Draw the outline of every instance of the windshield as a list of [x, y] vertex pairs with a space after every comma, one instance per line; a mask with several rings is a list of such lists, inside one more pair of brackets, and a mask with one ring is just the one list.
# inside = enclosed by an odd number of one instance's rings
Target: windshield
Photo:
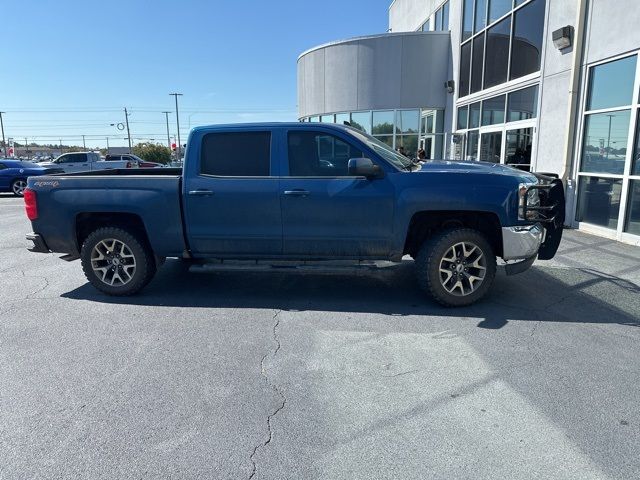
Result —
[[395, 151], [386, 144], [373, 137], [354, 128], [349, 128], [350, 133], [366, 144], [368, 146], [376, 153], [389, 162], [398, 168], [407, 170], [411, 167], [412, 161], [403, 155]]

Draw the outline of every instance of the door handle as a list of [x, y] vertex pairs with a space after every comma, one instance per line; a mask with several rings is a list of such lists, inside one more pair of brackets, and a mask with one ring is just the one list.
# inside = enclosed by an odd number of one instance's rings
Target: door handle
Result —
[[204, 189], [200, 189], [196, 190], [192, 190], [187, 193], [191, 196], [211, 196], [215, 193], [213, 191]]
[[80, 166], [88, 166], [88, 164], [83, 164]]
[[305, 190], [295, 189], [297, 190], [289, 190], [283, 191], [284, 195], [291, 196], [307, 196], [311, 193], [310, 192]]

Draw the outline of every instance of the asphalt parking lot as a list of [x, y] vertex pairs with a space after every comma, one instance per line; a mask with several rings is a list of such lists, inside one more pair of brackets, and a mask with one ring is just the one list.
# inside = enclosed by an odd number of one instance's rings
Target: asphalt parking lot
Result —
[[530, 271], [515, 277], [499, 276], [488, 300], [469, 308], [450, 310], [435, 305], [417, 289], [409, 263], [394, 271], [358, 277], [231, 273], [191, 274], [169, 259], [150, 286], [139, 296], [114, 300], [95, 291], [85, 280], [78, 262], [67, 263], [52, 255], [29, 254], [24, 236], [30, 229], [20, 199], [0, 194], [0, 479], [53, 478], [364, 479], [536, 478], [623, 479], [640, 477], [640, 249], [568, 230], [559, 255], [552, 262], [538, 262]]

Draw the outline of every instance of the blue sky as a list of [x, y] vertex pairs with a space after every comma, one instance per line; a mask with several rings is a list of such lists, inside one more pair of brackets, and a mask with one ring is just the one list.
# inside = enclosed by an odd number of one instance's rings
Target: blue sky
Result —
[[[81, 134], [87, 135], [87, 147], [104, 146], [108, 134], [112, 145], [124, 145], [123, 135], [108, 124], [124, 121], [123, 107], [129, 107], [132, 137], [167, 142], [163, 110], [174, 111], [173, 98], [167, 94], [176, 91], [185, 94], [180, 99], [181, 136], [185, 137], [189, 126], [213, 123], [296, 119], [296, 58], [304, 50], [325, 42], [354, 36], [386, 32], [389, 0], [187, 0], [183, 1], [147, 0], [69, 0], [33, 2], [2, 0], [3, 63], [0, 67], [0, 111], [5, 111], [5, 135], [20, 142], [57, 143], [82, 145]], [[175, 113], [169, 119], [171, 134], [175, 134]]]

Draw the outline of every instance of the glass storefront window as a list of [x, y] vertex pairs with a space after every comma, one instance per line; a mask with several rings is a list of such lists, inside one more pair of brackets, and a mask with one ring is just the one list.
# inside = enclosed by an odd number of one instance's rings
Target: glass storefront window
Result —
[[483, 29], [486, 25], [486, 11], [487, 7], [486, 0], [476, 0], [475, 10], [474, 33], [475, 33]]
[[625, 227], [625, 231], [633, 234], [640, 235], [640, 180], [630, 180], [627, 214], [627, 218]]
[[622, 179], [607, 178], [592, 176], [587, 177], [580, 177], [579, 186], [578, 206], [576, 216], [576, 221], [589, 223], [613, 229], [617, 229], [622, 186]]
[[477, 130], [467, 132], [467, 138], [466, 149], [465, 160], [477, 160], [478, 149], [479, 133]]
[[636, 66], [636, 55], [593, 67], [590, 71], [588, 100], [587, 103], [587, 110], [593, 110], [618, 107], [633, 104], [633, 90]]
[[583, 145], [581, 155], [581, 172], [619, 174], [623, 174], [625, 162], [630, 116], [629, 110], [587, 115], [585, 120]]
[[328, 115], [323, 115], [320, 117], [320, 121], [323, 123], [334, 123], [334, 115], [332, 114]]
[[317, 116], [313, 116], [309, 118], [309, 122], [319, 122], [319, 117]]
[[538, 85], [509, 93], [508, 97], [508, 106], [507, 121], [509, 122], [535, 118], [537, 115], [537, 105]]
[[351, 125], [356, 128], [368, 134], [372, 134], [371, 123], [371, 111], [365, 112], [355, 112], [351, 114]]
[[394, 134], [394, 110], [388, 111], [373, 111], [373, 125], [372, 129], [373, 135], [390, 134]]
[[420, 114], [418, 110], [399, 110], [397, 111], [395, 127], [396, 125], [396, 133], [408, 134], [409, 133], [418, 133], [419, 121], [419, 116]]
[[430, 31], [430, 19], [429, 19], [422, 25], [421, 30], [422, 31]]
[[463, 26], [462, 41], [464, 41], [471, 37], [472, 33], [473, 20], [473, 16], [474, 0], [464, 0], [463, 9]]
[[443, 14], [442, 18], [443, 26], [443, 30], [448, 31], [449, 29], [449, 3], [448, 1], [443, 5], [442, 10]]
[[482, 101], [482, 126], [504, 123], [505, 115], [505, 109], [506, 95], [502, 95]]
[[474, 93], [482, 89], [483, 60], [484, 56], [484, 39], [485, 35], [481, 34], [474, 38], [472, 42], [473, 44], [472, 60], [471, 65], [471, 93]]
[[523, 129], [516, 129], [507, 131], [506, 137], [505, 154], [505, 163], [513, 167], [526, 171], [530, 171], [532, 150], [533, 128], [525, 128]]
[[402, 135], [396, 137], [396, 148], [403, 147], [405, 153], [408, 157], [413, 158], [417, 157], [418, 143], [418, 135]]
[[476, 128], [480, 126], [480, 102], [477, 102], [469, 105], [469, 121], [468, 128]]
[[388, 145], [388, 146], [393, 148], [393, 135], [385, 135], [383, 136], [376, 136], [376, 137], [378, 140], [383, 142]]
[[461, 47], [460, 67], [459, 86], [459, 96], [461, 97], [465, 96], [469, 94], [470, 63], [471, 59], [471, 42], [468, 42]]
[[348, 113], [340, 113], [335, 115], [335, 123], [340, 125], [344, 125], [346, 121], [348, 123], [350, 118]]
[[442, 29], [442, 13], [441, 9], [440, 9], [436, 11], [435, 16], [435, 25], [434, 30], [437, 31], [441, 31]]
[[504, 15], [511, 10], [512, 6], [512, 0], [489, 0], [489, 25]]
[[640, 109], [638, 112], [638, 119], [636, 125], [636, 129], [635, 136], [633, 153], [631, 171], [631, 175], [636, 175], [640, 176], [640, 122]]
[[514, 79], [540, 70], [544, 26], [545, 4], [545, 0], [534, 0], [514, 13], [514, 29], [511, 56], [511, 68], [510, 79]]
[[457, 128], [458, 130], [467, 128], [468, 110], [468, 106], [464, 106], [462, 107], [458, 107], [457, 114]]
[[486, 88], [506, 82], [508, 69], [511, 20], [510, 16], [487, 30], [486, 53], [484, 80], [484, 88]]
[[480, 161], [495, 163], [500, 163], [501, 159], [502, 135], [502, 131], [495, 132], [483, 133], [481, 135], [480, 150]]

